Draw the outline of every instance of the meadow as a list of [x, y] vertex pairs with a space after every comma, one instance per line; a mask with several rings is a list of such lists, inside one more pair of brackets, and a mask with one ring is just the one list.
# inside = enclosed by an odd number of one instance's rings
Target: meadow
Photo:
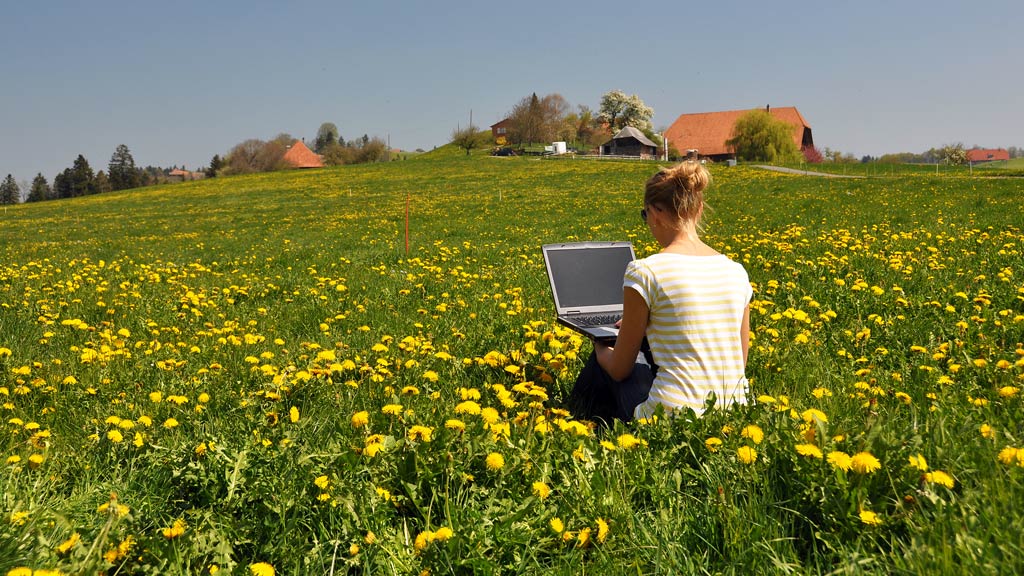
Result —
[[607, 429], [576, 420], [565, 409], [565, 399], [591, 344], [556, 325], [539, 246], [565, 240], [631, 240], [642, 257], [658, 249], [638, 216], [644, 181], [658, 168], [655, 163], [474, 157], [444, 148], [409, 161], [227, 178], [10, 208], [0, 218], [0, 574], [681, 574], [1021, 573], [1024, 566], [1024, 478], [1024, 288], [1021, 180], [914, 172], [839, 180], [714, 166], [704, 240], [746, 266], [753, 287], [750, 404], [704, 414], [677, 413]]

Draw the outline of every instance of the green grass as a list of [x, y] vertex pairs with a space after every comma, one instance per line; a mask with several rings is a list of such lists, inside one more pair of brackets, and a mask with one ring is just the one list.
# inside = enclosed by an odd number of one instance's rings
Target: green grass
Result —
[[[1024, 360], [1024, 283], [1020, 276], [1022, 200], [1015, 180], [908, 172], [857, 181], [800, 177], [715, 165], [704, 240], [745, 265], [753, 284], [750, 406], [601, 430], [579, 425], [559, 410], [590, 345], [555, 325], [539, 246], [563, 240], [631, 240], [642, 257], [658, 249], [637, 216], [644, 182], [657, 163], [500, 158], [443, 147], [408, 161], [220, 179], [9, 208], [0, 224], [0, 399], [5, 433], [0, 443], [0, 575], [20, 566], [76, 573], [164, 574], [209, 572], [248, 574], [253, 563], [269, 562], [279, 574], [360, 573], [716, 573], [1020, 573], [1024, 520], [1010, 512], [1024, 504], [1021, 386]], [[795, 451], [797, 445], [879, 459], [879, 470], [856, 472]], [[756, 461], [743, 463], [741, 447], [756, 449]], [[164, 534], [178, 519], [186, 525], [181, 535]], [[487, 467], [490, 453], [504, 458], [501, 469]], [[928, 462], [926, 471], [910, 466], [919, 454]]]

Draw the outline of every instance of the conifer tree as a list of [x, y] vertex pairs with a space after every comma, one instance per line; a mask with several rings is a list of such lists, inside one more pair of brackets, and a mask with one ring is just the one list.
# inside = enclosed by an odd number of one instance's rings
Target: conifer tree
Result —
[[6, 205], [17, 204], [20, 200], [20, 190], [16, 182], [11, 174], [8, 174], [7, 176], [0, 185], [0, 205]]
[[37, 175], [33, 180], [27, 200], [27, 202], [37, 202], [51, 199], [53, 193], [46, 179], [41, 173], [37, 173]]
[[97, 192], [94, 174], [87, 160], [80, 154], [76, 159], [71, 170], [71, 196], [75, 197], [94, 194]]
[[127, 146], [121, 143], [116, 149], [112, 156], [108, 165], [108, 178], [111, 190], [120, 190], [134, 188], [139, 186], [139, 175], [133, 158]]

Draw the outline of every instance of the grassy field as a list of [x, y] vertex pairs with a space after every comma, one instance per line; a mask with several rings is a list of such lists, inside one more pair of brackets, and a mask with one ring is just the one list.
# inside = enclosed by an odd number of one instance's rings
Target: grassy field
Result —
[[642, 257], [658, 249], [637, 214], [653, 163], [491, 158], [444, 148], [403, 162], [237, 177], [10, 208], [0, 218], [0, 480], [0, 574], [342, 574], [1016, 573], [1024, 566], [1024, 469], [1024, 291], [1020, 181], [924, 173], [839, 181], [714, 166], [705, 241], [746, 265], [755, 291], [752, 304], [751, 405], [600, 429], [573, 419], [562, 407], [590, 344], [556, 326], [539, 246], [563, 240], [631, 240]]

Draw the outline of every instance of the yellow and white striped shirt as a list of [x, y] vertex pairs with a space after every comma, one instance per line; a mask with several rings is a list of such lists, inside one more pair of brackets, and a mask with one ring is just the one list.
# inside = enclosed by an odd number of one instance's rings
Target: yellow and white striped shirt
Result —
[[668, 253], [659, 253], [630, 263], [625, 272], [624, 287], [634, 289], [646, 302], [650, 310], [647, 334], [653, 358], [659, 369], [647, 400], [636, 407], [634, 418], [649, 418], [660, 403], [667, 408], [689, 407], [701, 415], [708, 394], [715, 393], [717, 406], [727, 406], [733, 403], [745, 404], [747, 384], [740, 332], [744, 311], [753, 294], [747, 274], [742, 266], [723, 255], [697, 256]]

